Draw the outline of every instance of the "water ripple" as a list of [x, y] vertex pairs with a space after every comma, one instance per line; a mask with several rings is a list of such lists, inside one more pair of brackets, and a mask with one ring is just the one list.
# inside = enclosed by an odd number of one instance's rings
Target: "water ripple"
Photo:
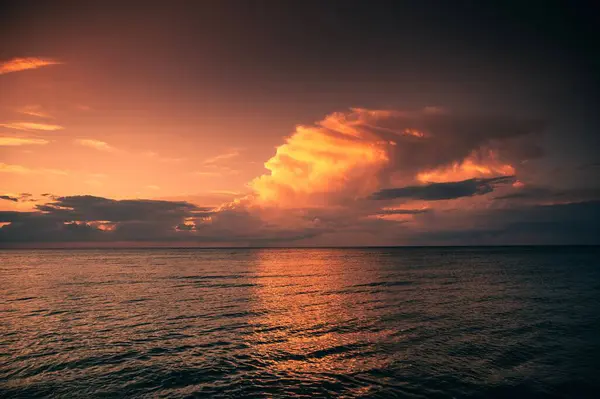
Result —
[[280, 397], [385, 398], [594, 397], [600, 387], [597, 377], [600, 373], [600, 284], [599, 252], [597, 248], [393, 249], [157, 250], [3, 251], [0, 272], [0, 397]]

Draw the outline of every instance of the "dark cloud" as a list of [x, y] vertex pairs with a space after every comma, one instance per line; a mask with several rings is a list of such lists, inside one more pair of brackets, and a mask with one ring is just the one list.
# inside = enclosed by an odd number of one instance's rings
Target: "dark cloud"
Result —
[[244, 245], [265, 245], [270, 242], [275, 243], [299, 240], [314, 237], [322, 232], [324, 228], [311, 224], [295, 228], [286, 228], [269, 224], [245, 208], [216, 210], [199, 206], [183, 201], [129, 200], [117, 200], [92, 196], [57, 197], [53, 202], [36, 206], [37, 210], [30, 212], [0, 211], [0, 223], [8, 223], [0, 228], [0, 243], [97, 242], [185, 242], [208, 243], [226, 242]]
[[582, 202], [552, 205], [535, 205], [518, 208], [496, 209], [477, 216], [477, 223], [469, 228], [449, 229], [418, 233], [406, 238], [413, 244], [422, 245], [521, 245], [525, 244], [540, 245], [600, 245], [600, 201], [586, 201]]
[[0, 199], [7, 200], [15, 202], [20, 202], [18, 201], [25, 202], [34, 202], [38, 200], [34, 199], [32, 194], [30, 193], [20, 193], [18, 197], [11, 196], [7, 195], [0, 195]]
[[495, 197], [494, 200], [513, 200], [537, 202], [546, 201], [576, 202], [589, 201], [600, 199], [600, 188], [589, 187], [585, 188], [577, 188], [561, 189], [548, 187], [534, 186], [529, 185], [518, 189], [510, 193]]
[[[397, 144], [391, 149], [389, 169], [401, 171], [405, 174], [414, 174], [425, 169], [435, 168], [461, 161], [476, 151], [484, 158], [492, 150], [498, 160], [515, 165], [523, 161], [541, 157], [544, 153], [538, 144], [540, 135], [545, 129], [545, 123], [539, 120], [522, 119], [505, 116], [457, 114], [438, 110], [425, 109], [417, 112], [356, 110], [345, 118], [343, 126], [352, 123], [353, 128], [361, 131], [364, 135], [376, 137], [381, 140], [390, 141]], [[421, 133], [422, 137], [406, 134], [407, 130]], [[330, 125], [332, 134], [338, 133], [335, 125]]]
[[69, 196], [56, 198], [53, 202], [36, 206], [39, 211], [49, 214], [66, 221], [74, 220], [81, 221], [108, 221], [113, 222], [175, 220], [192, 216], [209, 216], [212, 208], [202, 208], [187, 202], [181, 201], [135, 200], [116, 200], [92, 196]]
[[413, 215], [426, 213], [430, 211], [430, 209], [384, 209], [376, 213], [379, 215]]
[[21, 241], [86, 241], [122, 239], [154, 239], [167, 238], [175, 226], [184, 222], [185, 218], [201, 218], [211, 214], [211, 209], [198, 207], [186, 202], [181, 202], [146, 200], [116, 200], [91, 196], [69, 196], [55, 198], [53, 202], [36, 206], [37, 212], [0, 212], [0, 222], [11, 223], [0, 228], [0, 241], [8, 242]]
[[591, 163], [587, 163], [583, 164], [578, 167], [579, 170], [598, 170], [596, 169], [600, 168], [600, 162], [593, 162]]
[[20, 201], [19, 200], [18, 198], [7, 195], [0, 195], [0, 199], [5, 200], [16, 202]]
[[493, 191], [496, 185], [510, 183], [514, 181], [514, 176], [504, 176], [495, 178], [481, 179], [475, 178], [457, 182], [433, 183], [426, 185], [412, 186], [384, 189], [372, 194], [371, 199], [380, 200], [400, 199], [398, 198], [433, 201], [453, 199], [478, 195], [483, 195]]
[[[10, 246], [18, 244], [33, 245], [47, 243], [85, 242], [91, 244], [121, 242], [164, 242], [212, 245], [216, 243], [242, 246], [315, 245], [355, 245], [360, 244], [383, 245], [490, 245], [535, 244], [598, 244], [600, 239], [600, 200], [556, 205], [540, 205], [472, 210], [457, 209], [452, 212], [419, 209], [381, 210], [365, 209], [363, 213], [354, 216], [351, 209], [341, 212], [308, 209], [284, 212], [291, 222], [287, 225], [267, 221], [261, 213], [271, 211], [244, 207], [215, 210], [209, 210], [184, 202], [137, 200], [120, 201], [97, 197], [82, 196], [78, 197], [63, 197], [58, 201], [31, 212], [0, 211], [0, 223], [8, 223], [0, 228], [0, 245]], [[424, 224], [411, 221], [399, 222], [367, 217], [368, 214], [404, 214], [418, 216], [427, 219]], [[435, 187], [435, 192], [427, 194], [410, 192], [411, 196], [438, 198], [449, 194], [440, 194], [438, 184], [419, 187]], [[495, 184], [502, 179], [484, 179], [479, 185]], [[468, 185], [471, 191], [459, 191], [463, 193], [481, 190], [463, 182], [456, 183]], [[124, 208], [131, 213], [126, 217]], [[105, 223], [94, 217], [102, 217]]]

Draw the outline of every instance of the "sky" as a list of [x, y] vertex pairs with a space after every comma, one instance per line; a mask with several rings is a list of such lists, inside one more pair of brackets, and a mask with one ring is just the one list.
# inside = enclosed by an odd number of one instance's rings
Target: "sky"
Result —
[[249, 1], [97, 2], [48, 2], [8, 1], [0, 11], [0, 247], [171, 246], [331, 246], [600, 244], [599, 78], [600, 62], [596, 49], [600, 10], [591, 2], [532, 1], [524, 2]]

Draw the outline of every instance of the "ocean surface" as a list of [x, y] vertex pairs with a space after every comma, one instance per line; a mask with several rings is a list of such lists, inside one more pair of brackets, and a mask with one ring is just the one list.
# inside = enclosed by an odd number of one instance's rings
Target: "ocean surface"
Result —
[[503, 248], [254, 249], [0, 250], [0, 397], [200, 397], [213, 398], [354, 397], [469, 398], [600, 397], [600, 249], [595, 247], [511, 247]]

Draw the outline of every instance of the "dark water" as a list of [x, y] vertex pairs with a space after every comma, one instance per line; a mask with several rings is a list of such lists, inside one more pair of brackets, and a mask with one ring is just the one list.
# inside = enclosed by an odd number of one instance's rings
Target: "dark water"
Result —
[[565, 248], [349, 249], [205, 250], [148, 250], [0, 251], [0, 397], [88, 397], [111, 396], [152, 397], [441, 397], [600, 397], [600, 252], [599, 248]]

